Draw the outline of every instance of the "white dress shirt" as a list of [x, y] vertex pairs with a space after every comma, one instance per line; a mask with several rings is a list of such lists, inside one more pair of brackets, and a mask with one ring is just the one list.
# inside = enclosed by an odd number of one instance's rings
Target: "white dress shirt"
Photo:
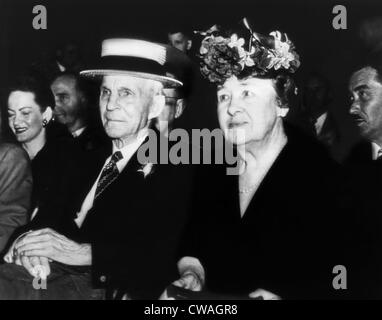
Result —
[[372, 147], [372, 160], [377, 160], [379, 157], [379, 153], [382, 148], [377, 144], [374, 142], [371, 143]]
[[315, 127], [316, 133], [318, 136], [321, 132], [327, 117], [327, 112], [323, 113], [320, 117], [318, 117], [315, 123]]
[[83, 127], [79, 129], [74, 131], [73, 133], [72, 131], [72, 136], [75, 138], [79, 137], [84, 131], [86, 128], [87, 127]]
[[[95, 194], [99, 179], [105, 166], [111, 161], [111, 155], [106, 160], [104, 165], [90, 191], [86, 197], [81, 207], [81, 210], [77, 213], [77, 217], [75, 221], [78, 227], [81, 227], [83, 222], [86, 217], [88, 212], [93, 206]], [[113, 154], [118, 151], [122, 152], [123, 158], [119, 161], [118, 161], [116, 165], [120, 173], [124, 169], [131, 158], [146, 138], [147, 134], [141, 138], [137, 139], [120, 149], [117, 149], [113, 144]]]

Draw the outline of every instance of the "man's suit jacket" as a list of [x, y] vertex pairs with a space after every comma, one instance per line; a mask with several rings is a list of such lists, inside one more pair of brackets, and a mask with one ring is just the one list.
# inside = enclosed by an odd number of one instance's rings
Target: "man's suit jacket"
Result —
[[366, 140], [362, 140], [356, 144], [352, 149], [349, 154], [345, 162], [346, 165], [368, 165], [372, 164], [372, 146], [370, 142]]
[[92, 247], [92, 269], [94, 286], [109, 289], [118, 289], [128, 293], [130, 297], [138, 299], [142, 298], [157, 299], [166, 286], [177, 278], [176, 260], [178, 256], [177, 252], [180, 239], [187, 218], [192, 184], [192, 166], [154, 165], [151, 175], [144, 177], [142, 172], [137, 172], [143, 166], [138, 162], [137, 153], [130, 159], [127, 165], [117, 178], [97, 199], [85, 219], [81, 228], [77, 227], [74, 221], [86, 196], [100, 173], [107, 157], [111, 155], [111, 146], [89, 153], [88, 165], [76, 179], [72, 186], [76, 195], [73, 200], [68, 202], [67, 213], [62, 221], [57, 221], [52, 227], [72, 239], [81, 243], [90, 243]]
[[380, 199], [382, 198], [382, 159], [372, 160], [372, 147], [370, 142], [362, 139], [352, 150], [349, 155], [344, 164], [348, 173], [348, 185], [351, 192], [357, 201], [354, 203], [357, 208], [357, 219], [358, 251], [358, 261], [355, 261], [359, 273], [358, 282], [354, 283], [362, 298], [374, 299], [382, 297], [382, 256], [381, 252], [382, 234], [382, 219]]
[[338, 126], [332, 113], [332, 112], [327, 111], [327, 116], [320, 132], [317, 136], [318, 140], [320, 141], [331, 150], [332, 150], [336, 147], [338, 147], [339, 137], [339, 133]]

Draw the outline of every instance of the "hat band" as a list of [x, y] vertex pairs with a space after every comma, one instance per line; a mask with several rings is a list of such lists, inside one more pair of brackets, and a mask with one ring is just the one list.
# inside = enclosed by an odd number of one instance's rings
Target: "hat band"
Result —
[[117, 70], [143, 73], [154, 74], [158, 75], [165, 76], [166, 74], [164, 67], [155, 61], [137, 57], [115, 56], [105, 56], [101, 58], [100, 64], [100, 68], [106, 70]]

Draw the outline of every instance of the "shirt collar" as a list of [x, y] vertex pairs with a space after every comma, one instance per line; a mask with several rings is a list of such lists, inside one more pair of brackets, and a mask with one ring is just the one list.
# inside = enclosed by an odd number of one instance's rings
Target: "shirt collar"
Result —
[[324, 124], [327, 117], [327, 112], [323, 113], [320, 117], [318, 117], [315, 123], [315, 126], [317, 134], [320, 134]]
[[126, 145], [120, 149], [118, 149], [113, 143], [113, 153], [120, 151], [124, 158], [117, 162], [117, 166], [120, 173], [125, 167], [131, 158], [138, 149], [142, 143], [143, 143], [146, 138], [148, 134], [144, 134], [139, 137], [133, 141]]
[[79, 137], [84, 131], [86, 128], [87, 127], [83, 127], [79, 129], [78, 129], [73, 132], [72, 131], [72, 136], [75, 138]]
[[374, 160], [378, 159], [378, 152], [382, 149], [379, 145], [374, 142], [371, 143], [372, 147], [372, 159]]

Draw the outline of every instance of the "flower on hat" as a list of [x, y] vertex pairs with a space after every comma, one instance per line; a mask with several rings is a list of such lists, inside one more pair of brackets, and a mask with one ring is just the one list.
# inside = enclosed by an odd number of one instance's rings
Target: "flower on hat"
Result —
[[240, 58], [243, 58], [245, 55], [246, 57], [246, 52], [244, 48], [243, 47], [245, 43], [245, 40], [242, 38], [238, 38], [237, 34], [233, 34], [230, 38], [230, 43], [229, 41], [228, 45], [230, 48], [234, 48], [236, 49], [238, 53]]
[[286, 40], [282, 42], [283, 35], [278, 31], [274, 31], [269, 34], [274, 38], [274, 49], [269, 50], [270, 63], [266, 68], [270, 69], [274, 68], [276, 70], [283, 68], [287, 70], [294, 67], [290, 64], [294, 62], [300, 65], [299, 58], [297, 54], [294, 50], [293, 44], [291, 42], [288, 38], [286, 34], [284, 34]]
[[252, 31], [247, 20], [243, 19], [244, 24], [249, 32], [249, 36], [247, 41], [236, 33], [224, 32], [216, 25], [205, 31], [197, 31], [197, 33], [204, 37], [201, 42], [199, 53], [201, 73], [211, 82], [218, 83], [222, 83], [231, 76], [238, 76], [243, 73], [256, 76], [263, 76], [275, 71], [285, 71], [290, 73], [294, 73], [300, 65], [299, 57], [295, 50], [293, 43], [288, 39], [287, 35], [277, 31], [271, 32], [269, 37], [262, 36]]
[[141, 168], [137, 170], [138, 172], [142, 172], [144, 177], [145, 178], [152, 173], [154, 164], [149, 162], [141, 166]]

